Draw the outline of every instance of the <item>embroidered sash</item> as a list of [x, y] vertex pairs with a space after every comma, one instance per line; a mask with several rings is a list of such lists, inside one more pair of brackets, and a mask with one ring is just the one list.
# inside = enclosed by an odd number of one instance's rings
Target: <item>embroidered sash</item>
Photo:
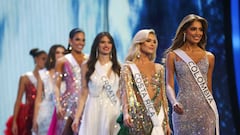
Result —
[[106, 76], [102, 76], [101, 80], [103, 81], [103, 88], [106, 92], [108, 97], [111, 101], [114, 106], [117, 102], [117, 97], [115, 93], [112, 89], [112, 87], [109, 82], [108, 78]]
[[117, 97], [113, 89], [112, 89], [113, 87], [111, 85], [107, 76], [108, 71], [111, 69], [112, 65], [112, 63], [111, 62], [107, 63], [110, 64], [106, 67], [102, 67], [99, 61], [97, 61], [95, 67], [96, 72], [101, 76], [101, 79], [103, 83], [103, 88], [105, 91], [108, 97], [114, 106], [117, 102]]
[[219, 117], [217, 108], [216, 103], [211, 93], [208, 88], [207, 84], [199, 69], [199, 68], [191, 58], [183, 51], [179, 49], [173, 51], [187, 64], [193, 76], [200, 88], [202, 92], [202, 93], [210, 106], [213, 111], [214, 111], [216, 120], [216, 135], [218, 135], [220, 134], [219, 127]]
[[148, 113], [148, 117], [149, 115], [152, 121], [154, 126], [161, 126], [155, 109], [149, 95], [143, 80], [141, 75], [137, 67], [134, 63], [129, 63], [126, 65], [129, 65], [133, 74], [134, 79], [136, 83], [138, 89], [141, 97], [146, 108]]

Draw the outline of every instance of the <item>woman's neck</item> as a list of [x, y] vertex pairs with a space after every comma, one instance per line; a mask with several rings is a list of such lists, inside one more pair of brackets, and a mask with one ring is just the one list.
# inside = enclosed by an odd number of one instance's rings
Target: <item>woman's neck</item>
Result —
[[71, 53], [79, 65], [83, 63], [82, 62], [84, 61], [84, 54], [81, 52], [72, 51]]
[[188, 51], [192, 51], [192, 52], [199, 49], [199, 46], [196, 44], [185, 43], [181, 48], [183, 49], [181, 50]]
[[142, 53], [141, 52], [140, 58], [137, 58], [135, 62], [141, 64], [145, 64], [150, 62], [149, 58], [146, 54]]
[[99, 54], [98, 59], [101, 65], [103, 65], [109, 62], [110, 60], [110, 56], [108, 55], [103, 55]]

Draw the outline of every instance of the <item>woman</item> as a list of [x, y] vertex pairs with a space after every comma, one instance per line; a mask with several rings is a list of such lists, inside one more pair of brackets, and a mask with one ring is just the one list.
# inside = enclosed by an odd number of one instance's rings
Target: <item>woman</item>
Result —
[[[214, 67], [214, 63], [215, 59], [213, 54], [205, 50], [207, 39], [207, 23], [206, 19], [194, 14], [190, 14], [183, 18], [177, 30], [171, 46], [167, 49], [166, 54], [167, 54], [166, 61], [166, 79], [167, 91], [168, 97], [172, 105], [173, 109], [172, 119], [173, 123], [174, 134], [179, 135], [193, 135], [197, 134], [206, 135], [215, 135], [215, 126], [218, 122], [218, 117], [216, 105], [212, 96], [212, 74]], [[176, 75], [179, 90], [176, 98], [175, 94], [174, 81], [174, 75]], [[218, 128], [216, 134], [218, 134]]]
[[128, 131], [120, 130], [119, 134], [121, 135], [125, 134], [136, 135], [159, 135], [170, 134], [170, 131], [168, 119], [168, 105], [165, 92], [164, 68], [161, 64], [153, 63], [156, 55], [156, 50], [158, 42], [154, 30], [150, 29], [144, 29], [137, 32], [133, 39], [132, 45], [129, 53], [126, 58], [126, 62], [123, 67], [121, 71], [120, 88], [122, 90], [123, 118], [124, 126], [128, 127]]
[[[36, 96], [37, 84], [37, 79], [39, 75], [38, 71], [43, 68], [44, 68], [47, 57], [47, 53], [45, 51], [35, 48], [30, 51], [30, 55], [34, 58], [35, 67], [33, 71], [25, 73], [25, 74], [20, 77], [18, 91], [17, 97], [14, 108], [14, 112], [13, 117], [10, 118], [7, 125], [8, 125], [7, 130], [5, 130], [5, 134], [8, 135], [31, 135], [32, 133], [31, 129], [32, 129], [33, 116], [34, 110], [34, 104]], [[26, 98], [24, 104], [22, 104], [22, 100], [24, 93]]]
[[53, 112], [54, 104], [54, 98], [53, 100], [54, 94], [54, 84], [55, 68], [54, 70], [55, 64], [57, 59], [63, 56], [64, 56], [65, 50], [65, 46], [56, 44], [51, 47], [48, 54], [48, 58], [46, 64], [46, 68], [43, 69], [39, 71], [40, 78], [38, 78], [37, 94], [35, 102], [34, 112], [33, 127], [34, 132], [38, 135], [46, 135], [48, 131], [49, 126]]
[[[73, 134], [71, 127], [72, 122], [74, 118], [76, 107], [77, 109], [77, 103], [79, 96], [80, 86], [80, 82], [81, 78], [80, 73], [81, 70], [80, 65], [86, 60], [86, 56], [82, 51], [85, 45], [85, 34], [82, 30], [78, 28], [75, 28], [70, 31], [69, 38], [69, 46], [68, 48], [69, 54], [67, 54], [63, 57], [57, 60], [55, 69], [56, 73], [55, 75], [56, 77], [56, 86], [55, 90], [56, 102], [56, 112], [54, 112], [51, 124], [48, 133], [50, 135], [69, 135]], [[66, 91], [62, 94], [61, 95], [60, 88], [62, 80], [64, 80], [66, 84]]]
[[79, 105], [77, 111], [74, 121], [72, 125], [72, 129], [76, 132], [78, 132], [78, 128], [79, 122], [81, 123], [79, 131], [79, 135], [115, 135], [118, 130], [118, 126], [116, 123], [117, 116], [119, 115], [120, 109], [119, 98], [117, 93], [119, 84], [120, 66], [117, 59], [116, 49], [114, 41], [111, 35], [107, 32], [101, 32], [95, 38], [92, 46], [91, 51], [90, 57], [88, 61], [82, 65], [82, 73], [81, 71], [82, 79], [82, 83], [79, 101]]

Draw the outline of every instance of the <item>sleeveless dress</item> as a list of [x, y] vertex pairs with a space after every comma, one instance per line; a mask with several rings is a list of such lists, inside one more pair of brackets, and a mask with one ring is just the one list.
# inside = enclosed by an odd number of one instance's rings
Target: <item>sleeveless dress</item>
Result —
[[[109, 70], [111, 70], [112, 65], [112, 61], [104, 65], [101, 65], [98, 60], [95, 66], [95, 70], [91, 76], [88, 84], [89, 94], [85, 104], [84, 113], [83, 111], [82, 121], [79, 130], [79, 135], [116, 135], [119, 129], [119, 127], [117, 123], [116, 122], [117, 118], [120, 113], [120, 105], [119, 100], [116, 96], [117, 102], [111, 102], [114, 101], [110, 99], [107, 92], [103, 87], [104, 83], [103, 82], [102, 77], [106, 75]], [[119, 79], [118, 75], [113, 72], [112, 72], [108, 80], [110, 85], [111, 85], [112, 92], [116, 95], [116, 93], [118, 89], [119, 83]]]
[[64, 120], [57, 119], [56, 109], [55, 109], [53, 114], [51, 123], [49, 128], [48, 135], [61, 135], [64, 127], [69, 116], [70, 117], [74, 117], [77, 106], [80, 88], [81, 82], [81, 74], [80, 72], [81, 70], [79, 65], [71, 54], [68, 54], [64, 56], [68, 60], [64, 63], [63, 76], [63, 80], [64, 80], [66, 85], [66, 89], [64, 93], [62, 94], [60, 98], [60, 102], [63, 108], [66, 112], [65, 117], [64, 115]]
[[[207, 102], [200, 89], [197, 83], [193, 77], [187, 65], [184, 61], [180, 60], [175, 60], [174, 63], [175, 63], [176, 75], [178, 85], [179, 89], [177, 96], [177, 100], [183, 105], [184, 111], [183, 115], [180, 115], [174, 112], [173, 111], [172, 117], [174, 133], [174, 135], [214, 135], [215, 133], [215, 116], [210, 106]], [[207, 81], [207, 75], [209, 64], [207, 57], [202, 58], [197, 64], [205, 80]]]
[[[26, 100], [25, 104], [21, 104], [19, 110], [17, 117], [18, 134], [21, 135], [32, 135], [31, 128], [32, 130], [32, 125], [34, 109], [34, 104], [36, 96], [36, 92], [37, 80], [34, 75], [33, 72], [27, 72], [25, 75], [29, 78], [30, 82], [29, 83], [25, 85], [25, 94]], [[8, 120], [6, 124], [7, 125], [7, 129], [4, 131], [5, 135], [12, 135], [11, 129], [12, 129], [13, 120], [13, 116], [11, 116]]]
[[[165, 111], [163, 106], [167, 101], [167, 99], [165, 95], [165, 87], [161, 90], [160, 86], [165, 84], [164, 77], [164, 70], [162, 70], [160, 68], [156, 68], [156, 66], [159, 64], [155, 64], [155, 70], [155, 74], [150, 78], [156, 83], [150, 82], [148, 82], [145, 75], [140, 72], [141, 75], [145, 86], [151, 85], [151, 86], [155, 92], [156, 92], [154, 97], [151, 100], [156, 111], [158, 119], [159, 119], [159, 126], [157, 127], [154, 126], [151, 119], [148, 115], [148, 111], [140, 95], [140, 93], [132, 73], [132, 71], [128, 65], [124, 65], [121, 71], [121, 82], [120, 80], [121, 86], [121, 90], [125, 90], [127, 91], [128, 105], [129, 106], [128, 111], [129, 115], [132, 117], [134, 126], [130, 128], [125, 129], [123, 129], [127, 127], [123, 126], [123, 121], [122, 121], [118, 123], [122, 124], [121, 129], [118, 135], [164, 135], [165, 133], [165, 129], [166, 119], [167, 121], [165, 114], [167, 114], [168, 113], [163, 111]], [[163, 97], [163, 99], [165, 102], [158, 100], [157, 97], [164, 92]], [[164, 67], [161, 65], [162, 69]], [[123, 131], [126, 130], [128, 131]]]
[[43, 69], [39, 71], [40, 76], [43, 83], [44, 90], [43, 92], [42, 101], [39, 106], [39, 110], [37, 119], [38, 129], [38, 135], [46, 135], [48, 131], [49, 126], [52, 116], [54, 108], [54, 86], [52, 77], [50, 75], [49, 71], [45, 69]]

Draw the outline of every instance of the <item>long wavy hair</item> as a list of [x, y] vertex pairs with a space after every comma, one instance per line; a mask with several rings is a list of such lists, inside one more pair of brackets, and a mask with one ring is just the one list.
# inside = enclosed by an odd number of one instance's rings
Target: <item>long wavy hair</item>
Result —
[[98, 49], [101, 39], [106, 36], [107, 37], [108, 37], [112, 44], [112, 48], [111, 55], [112, 55], [111, 60], [113, 64], [112, 67], [113, 72], [115, 72], [119, 77], [120, 73], [120, 68], [121, 68], [119, 63], [117, 57], [116, 47], [112, 36], [111, 36], [109, 32], [102, 32], [98, 34], [95, 38], [92, 45], [90, 55], [88, 60], [87, 63], [88, 70], [86, 74], [86, 79], [88, 83], [90, 81], [90, 77], [93, 73], [95, 70], [95, 65], [98, 59], [97, 57]]
[[183, 40], [184, 36], [184, 31], [185, 33], [186, 29], [190, 27], [194, 21], [198, 21], [202, 24], [203, 30], [203, 34], [202, 38], [198, 44], [198, 46], [204, 50], [206, 50], [205, 49], [207, 42], [207, 32], [208, 24], [206, 19], [197, 15], [193, 14], [188, 14], [190, 15], [185, 16], [180, 23], [175, 34], [175, 37], [173, 38], [171, 46], [166, 50], [164, 54], [166, 55], [167, 53], [183, 46], [184, 42]]
[[[143, 30], [139, 30], [135, 35], [133, 39], [132, 44], [128, 52], [128, 54], [126, 58], [125, 57], [125, 61], [135, 61], [137, 59], [137, 55], [141, 54], [140, 53], [140, 47], [142, 44], [143, 43], [148, 39], [149, 34], [152, 34], [156, 36], [155, 31], [152, 29], [141, 29]], [[149, 58], [149, 60], [154, 61], [156, 57], [156, 50], [154, 52], [154, 53], [148, 56]], [[157, 36], [156, 39], [156, 48], [154, 48], [157, 49], [158, 42], [157, 40]]]
[[45, 66], [47, 70], [53, 69], [55, 66], [56, 60], [56, 56], [55, 58], [57, 48], [63, 48], [65, 53], [66, 49], [63, 45], [59, 44], [54, 44], [54, 46], [53, 44], [49, 50], [48, 55], [48, 56]]

